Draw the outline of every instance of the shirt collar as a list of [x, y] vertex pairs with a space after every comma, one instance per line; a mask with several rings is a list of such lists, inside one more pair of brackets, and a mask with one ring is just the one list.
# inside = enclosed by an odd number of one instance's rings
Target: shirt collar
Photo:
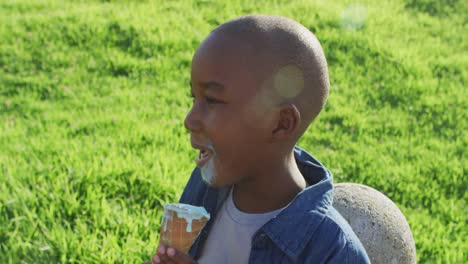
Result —
[[297, 258], [306, 246], [315, 231], [321, 222], [325, 217], [329, 207], [332, 205], [333, 194], [332, 176], [331, 172], [327, 169], [316, 159], [297, 146], [294, 151], [297, 164], [302, 174], [305, 178], [309, 186], [298, 194], [288, 206], [284, 209], [274, 218], [261, 228], [279, 248], [288, 255], [293, 258]]

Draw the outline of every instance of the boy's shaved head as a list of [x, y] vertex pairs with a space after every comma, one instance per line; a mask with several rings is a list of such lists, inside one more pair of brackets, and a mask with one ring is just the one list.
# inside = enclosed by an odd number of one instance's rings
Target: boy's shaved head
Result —
[[284, 104], [294, 104], [299, 111], [301, 121], [299, 125], [296, 140], [300, 137], [319, 113], [325, 104], [329, 91], [329, 80], [327, 64], [321, 45], [313, 33], [299, 23], [285, 17], [261, 15], [248, 15], [231, 20], [214, 29], [206, 41], [219, 35], [234, 39], [244, 47], [245, 55], [245, 64], [250, 66], [248, 70], [260, 78], [261, 83], [256, 103], [267, 106], [276, 106]]
[[[251, 185], [254, 191], [262, 185], [263, 180], [270, 181], [273, 177], [294, 178], [294, 183], [289, 182], [293, 189], [306, 184], [294, 161], [293, 149], [298, 140], [322, 109], [328, 96], [329, 88], [328, 69], [323, 51], [318, 40], [306, 27], [285, 17], [258, 15], [248, 15], [231, 20], [215, 28], [199, 46], [193, 57], [191, 72], [191, 91], [194, 101], [184, 123], [190, 133], [192, 146], [201, 150], [197, 163], [202, 170], [202, 177], [212, 186], [226, 186], [234, 184], [247, 186]], [[289, 183], [278, 181], [279, 186]]]

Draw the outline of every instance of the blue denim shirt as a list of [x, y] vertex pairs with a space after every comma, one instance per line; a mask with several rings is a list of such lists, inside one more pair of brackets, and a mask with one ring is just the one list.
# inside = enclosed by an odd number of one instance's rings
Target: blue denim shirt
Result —
[[[340, 215], [332, 205], [333, 191], [332, 174], [316, 159], [297, 146], [294, 152], [299, 169], [306, 180], [309, 186], [298, 194], [289, 205], [276, 216], [259, 229], [253, 236], [249, 263], [338, 263], [342, 264], [349, 263], [370, 263], [365, 250], [358, 238], [344, 218]], [[204, 207], [212, 216], [189, 251], [189, 255], [196, 260], [200, 257], [204, 244], [215, 219], [218, 210], [226, 198], [230, 187], [217, 189], [211, 188], [202, 181], [199, 168], [194, 171], [181, 197], [180, 202]]]

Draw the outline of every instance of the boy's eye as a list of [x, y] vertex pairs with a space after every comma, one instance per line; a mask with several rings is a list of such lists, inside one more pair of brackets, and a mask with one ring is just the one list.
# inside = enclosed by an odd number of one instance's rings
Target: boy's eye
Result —
[[[212, 104], [223, 104], [224, 102], [211, 97], [204, 96], [205, 101], [209, 104], [211, 105]], [[193, 102], [197, 99], [196, 98], [194, 94], [192, 93], [191, 92], [190, 96]]]
[[220, 103], [222, 102], [213, 98], [207, 97], [206, 96], [206, 100], [208, 104], [215, 104]]

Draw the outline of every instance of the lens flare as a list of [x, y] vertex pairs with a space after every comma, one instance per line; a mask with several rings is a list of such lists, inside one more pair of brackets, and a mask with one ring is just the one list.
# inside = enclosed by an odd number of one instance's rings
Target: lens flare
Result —
[[351, 4], [346, 7], [343, 11], [341, 15], [341, 24], [344, 29], [348, 31], [355, 31], [361, 29], [364, 25], [367, 19], [367, 9], [365, 6], [358, 4]]
[[275, 89], [280, 97], [284, 99], [291, 99], [297, 96], [304, 88], [304, 78], [302, 70], [298, 67], [294, 65], [287, 65], [278, 70], [273, 79], [273, 84]]

